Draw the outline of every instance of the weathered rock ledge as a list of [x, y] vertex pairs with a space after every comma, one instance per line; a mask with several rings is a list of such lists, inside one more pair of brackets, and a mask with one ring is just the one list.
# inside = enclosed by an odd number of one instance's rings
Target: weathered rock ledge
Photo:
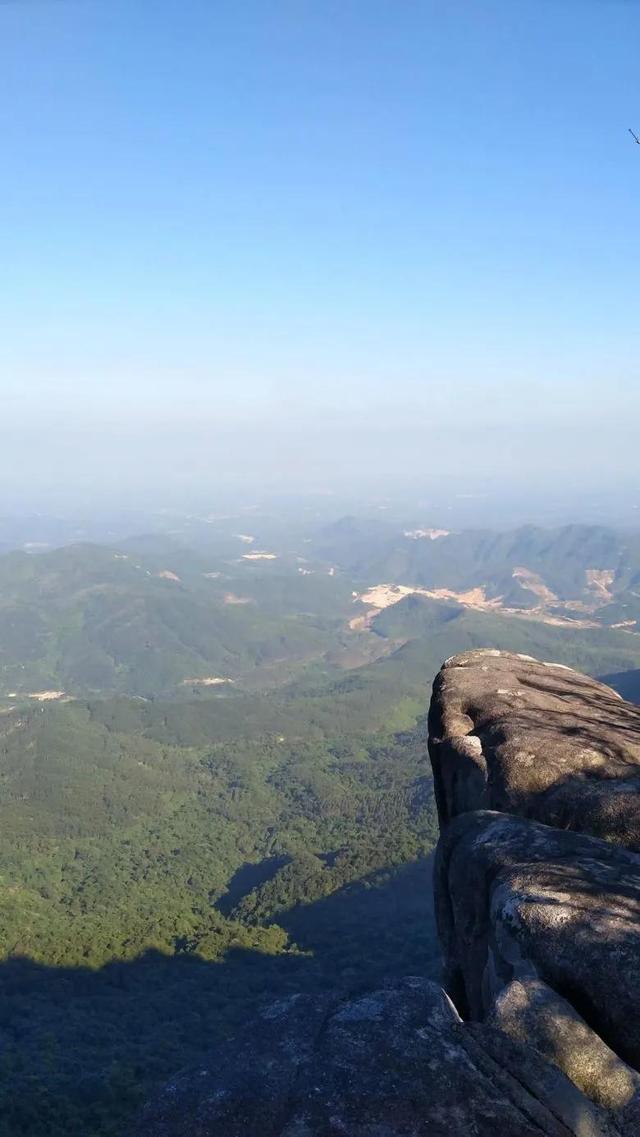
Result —
[[640, 1133], [640, 785], [640, 708], [623, 702], [610, 688], [566, 668], [507, 653], [479, 650], [448, 659], [435, 681], [429, 719], [430, 748], [441, 827], [435, 874], [436, 911], [445, 964], [445, 985], [465, 1019], [492, 1023], [514, 1039], [524, 1040], [565, 1073], [589, 1098], [607, 1108], [624, 1133]]
[[296, 995], [266, 1008], [247, 1031], [200, 1068], [180, 1075], [144, 1113], [138, 1132], [145, 1137], [398, 1137], [468, 1137], [613, 1137], [621, 1132], [602, 1109], [590, 1101], [558, 1070], [529, 1047], [490, 1024], [463, 1023], [441, 987], [424, 979], [411, 977], [356, 998]]
[[639, 1137], [640, 1119], [640, 710], [623, 702], [609, 688], [567, 669], [503, 652], [478, 651], [449, 659], [436, 679], [430, 714], [430, 747], [441, 827], [435, 873], [437, 918], [444, 956], [445, 990], [421, 977], [409, 977], [364, 994], [298, 995], [263, 1008], [252, 1024], [199, 1068], [181, 1073], [142, 1113], [135, 1137], [472, 1137]]

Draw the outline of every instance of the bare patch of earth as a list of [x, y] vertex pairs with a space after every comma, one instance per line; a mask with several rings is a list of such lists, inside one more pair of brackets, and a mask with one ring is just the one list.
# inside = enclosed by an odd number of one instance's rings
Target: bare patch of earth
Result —
[[64, 691], [56, 690], [47, 690], [43, 691], [27, 693], [26, 697], [42, 702], [47, 701], [70, 701], [73, 697], [69, 695]]
[[559, 599], [551, 589], [547, 586], [539, 575], [523, 566], [517, 566], [513, 571], [512, 576], [516, 579], [522, 587], [535, 595], [546, 605], [551, 605], [559, 603]]
[[182, 681], [182, 685], [205, 686], [215, 686], [231, 684], [235, 681], [230, 678], [214, 676], [210, 676], [206, 677], [187, 678]]
[[611, 569], [597, 570], [599, 569], [586, 569], [587, 586], [593, 593], [595, 598], [602, 604], [606, 604], [613, 600], [613, 594], [610, 590], [610, 586], [613, 582], [615, 577], [615, 572]]
[[360, 613], [349, 621], [350, 630], [360, 632], [368, 630], [379, 612], [410, 595], [418, 595], [431, 599], [456, 602], [469, 609], [480, 611], [493, 611], [509, 617], [543, 622], [550, 625], [577, 628], [592, 628], [601, 626], [594, 620], [574, 619], [551, 612], [541, 606], [529, 609], [512, 608], [503, 606], [501, 597], [487, 598], [484, 588], [478, 587], [462, 592], [444, 588], [431, 589], [386, 583], [374, 586], [363, 593], [357, 595], [356, 600], [368, 607], [364, 613]]

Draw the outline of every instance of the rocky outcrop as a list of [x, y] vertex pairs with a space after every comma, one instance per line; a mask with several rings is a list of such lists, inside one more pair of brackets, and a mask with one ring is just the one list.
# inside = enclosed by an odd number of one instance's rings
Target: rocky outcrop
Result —
[[481, 1019], [489, 1011], [497, 994], [514, 978], [539, 977], [576, 1006], [623, 1057], [640, 1068], [640, 1015], [629, 1015], [629, 1008], [640, 1008], [640, 857], [593, 838], [553, 829], [531, 821], [495, 813], [475, 812], [458, 817], [442, 835], [436, 862], [436, 899], [439, 930], [446, 958], [447, 979], [457, 1005], [473, 1019]]
[[628, 1133], [640, 1133], [640, 857], [640, 716], [640, 709], [623, 702], [607, 687], [567, 669], [505, 652], [470, 652], [447, 661], [436, 680], [430, 714], [430, 743], [441, 828], [435, 873], [436, 910], [445, 963], [445, 985], [465, 1018], [492, 1023], [514, 1039], [526, 1042], [561, 1069], [594, 1101], [606, 1107]]
[[430, 714], [430, 747], [441, 827], [435, 871], [437, 917], [444, 957], [445, 990], [421, 977], [406, 978], [370, 992], [295, 996], [263, 1008], [248, 1028], [196, 1069], [178, 1075], [144, 1111], [134, 1137], [472, 1137], [638, 1137], [640, 1129], [640, 709], [625, 704], [608, 687], [563, 668], [504, 652], [471, 652], [448, 661], [436, 680]]
[[558, 828], [577, 830], [640, 851], [640, 707], [624, 702], [611, 688], [560, 665], [539, 662], [526, 656], [496, 651], [472, 651], [447, 660], [436, 679], [429, 716], [430, 750], [441, 829], [458, 814], [477, 809], [493, 809], [537, 819]]
[[408, 1137], [572, 1137], [613, 1137], [621, 1132], [604, 1110], [591, 1102], [557, 1069], [528, 1046], [491, 1025], [462, 1023], [450, 1000], [437, 985], [420, 978], [410, 978], [354, 998], [297, 995], [266, 1008], [249, 1029], [200, 1068], [176, 1078], [145, 1111], [138, 1130], [139, 1137]]

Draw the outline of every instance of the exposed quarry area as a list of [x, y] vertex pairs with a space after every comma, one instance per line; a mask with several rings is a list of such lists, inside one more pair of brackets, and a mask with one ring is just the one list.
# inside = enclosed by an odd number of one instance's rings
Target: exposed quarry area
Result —
[[[454, 602], [468, 609], [485, 612], [496, 611], [504, 616], [537, 621], [553, 626], [573, 628], [596, 628], [602, 626], [598, 616], [599, 610], [612, 602], [614, 595], [610, 589], [615, 575], [613, 570], [586, 569], [584, 575], [584, 588], [581, 598], [561, 600], [537, 573], [523, 566], [516, 566], [511, 575], [523, 590], [536, 598], [537, 603], [528, 606], [518, 607], [505, 603], [503, 595], [489, 596], [487, 586], [481, 585], [459, 591], [446, 587], [430, 588], [394, 583], [380, 583], [359, 594], [354, 594], [354, 600], [365, 606], [366, 611], [352, 618], [349, 625], [352, 630], [364, 630], [370, 627], [379, 612], [412, 595], [425, 597], [431, 600]], [[632, 633], [637, 623], [636, 619], [627, 619], [608, 625]]]

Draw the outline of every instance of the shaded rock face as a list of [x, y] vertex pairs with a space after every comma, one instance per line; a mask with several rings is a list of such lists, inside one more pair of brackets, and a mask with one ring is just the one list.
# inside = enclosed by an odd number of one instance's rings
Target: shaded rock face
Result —
[[531, 821], [495, 813], [475, 812], [458, 817], [442, 835], [436, 859], [436, 897], [438, 924], [446, 960], [447, 980], [459, 1007], [476, 1019], [488, 1013], [497, 994], [514, 978], [539, 977], [570, 1002], [621, 1056], [640, 1068], [640, 1014], [630, 1014], [630, 1008], [640, 1008], [640, 857], [593, 838], [553, 829]]
[[489, 1025], [463, 1024], [446, 995], [437, 985], [420, 978], [410, 978], [354, 998], [295, 996], [267, 1008], [251, 1027], [203, 1067], [176, 1078], [144, 1113], [138, 1131], [139, 1137], [341, 1137], [468, 1137], [543, 1137], [612, 1137], [620, 1132], [605, 1112], [582, 1095], [565, 1076], [525, 1045]]
[[625, 703], [610, 689], [569, 669], [504, 652], [469, 652], [447, 661], [436, 680], [430, 712], [429, 748], [435, 775], [441, 831], [435, 866], [436, 910], [445, 963], [445, 985], [464, 1017], [492, 1023], [514, 1040], [525, 1041], [566, 1073], [594, 1101], [607, 1108], [625, 1133], [640, 1134], [640, 708]]
[[429, 743], [441, 829], [456, 815], [475, 809], [493, 809], [539, 819], [549, 825], [589, 833], [640, 851], [640, 707], [625, 702], [611, 689], [564, 666], [539, 662], [528, 657], [497, 651], [472, 651], [448, 659], [435, 681], [429, 716]]

